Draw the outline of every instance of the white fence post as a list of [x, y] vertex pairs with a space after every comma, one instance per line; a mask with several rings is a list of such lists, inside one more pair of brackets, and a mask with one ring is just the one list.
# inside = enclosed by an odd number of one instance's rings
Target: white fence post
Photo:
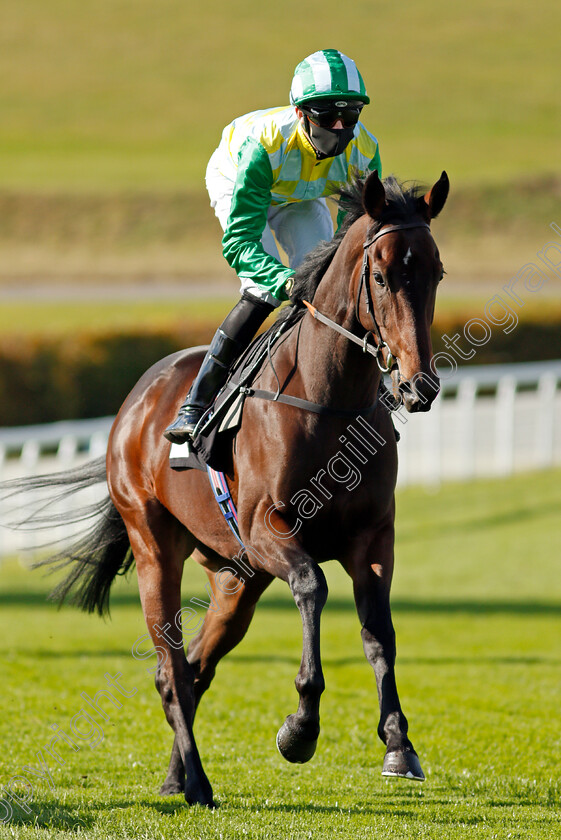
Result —
[[423, 415], [424, 429], [423, 439], [425, 462], [424, 470], [426, 483], [434, 487], [439, 485], [441, 480], [442, 466], [441, 439], [442, 435], [441, 424], [441, 412], [442, 398], [438, 395], [432, 405], [429, 413]]
[[[6, 449], [5, 445], [0, 443], [0, 477], [2, 477], [4, 472], [4, 467], [6, 455]], [[5, 529], [0, 527], [0, 558], [6, 553], [5, 548], [6, 540], [5, 538], [6, 534]], [[4, 517], [4, 503], [2, 499], [0, 499], [0, 524]]]
[[555, 409], [555, 403], [558, 377], [552, 373], [543, 373], [539, 379], [537, 393], [537, 406], [538, 416], [536, 426], [536, 465], [540, 467], [547, 467], [552, 465], [554, 458]]
[[76, 437], [72, 435], [65, 435], [60, 441], [57, 451], [57, 460], [59, 463], [59, 468], [62, 470], [70, 468], [75, 460], [78, 449], [78, 442]]
[[475, 413], [477, 384], [474, 378], [467, 378], [459, 382], [456, 403], [456, 411], [460, 453], [460, 477], [466, 479], [472, 478], [475, 473]]
[[[46, 473], [69, 469], [79, 465], [89, 458], [95, 458], [105, 454], [108, 435], [114, 419], [109, 417], [80, 421], [64, 421], [55, 423], [17, 428], [0, 428], [0, 466], [3, 479], [10, 478], [20, 479], [31, 478], [39, 472]], [[76, 509], [96, 501], [106, 494], [108, 488], [101, 484], [85, 488], [81, 493], [72, 493], [51, 507], [44, 506], [57, 495], [48, 485], [25, 496], [25, 509], [19, 508], [17, 495], [12, 499], [3, 497], [0, 487], [0, 556], [15, 555], [24, 551], [34, 553], [39, 546], [48, 544], [55, 539], [62, 542], [75, 538], [77, 527], [71, 520]], [[52, 525], [46, 529], [23, 528], [15, 530], [9, 526], [13, 521], [22, 522], [27, 515], [31, 515], [38, 509], [44, 509], [44, 519], [48, 523], [52, 514]]]
[[496, 397], [495, 455], [496, 469], [499, 475], [507, 475], [513, 473], [514, 459], [514, 411], [515, 405], [516, 383], [514, 376], [508, 375], [499, 380]]

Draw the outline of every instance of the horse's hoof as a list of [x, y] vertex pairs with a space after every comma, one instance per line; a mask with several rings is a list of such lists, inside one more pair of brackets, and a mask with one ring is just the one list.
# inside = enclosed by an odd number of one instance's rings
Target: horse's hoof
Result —
[[160, 795], [165, 796], [180, 794], [184, 794], [184, 785], [176, 781], [169, 782], [166, 780], [163, 784], [160, 790]]
[[214, 810], [217, 806], [213, 799], [212, 789], [209, 782], [205, 778], [205, 784], [193, 783], [186, 782], [184, 790], [185, 799], [188, 805], [200, 804]]
[[424, 781], [425, 777], [420, 764], [417, 754], [412, 751], [399, 751], [395, 751], [387, 752], [384, 758], [382, 773], [383, 776], [392, 777], [399, 777], [419, 781]]
[[304, 735], [301, 728], [294, 721], [294, 716], [289, 716], [282, 725], [277, 734], [276, 741], [277, 747], [281, 755], [288, 761], [292, 763], [306, 763], [312, 758], [315, 752], [317, 744], [317, 737], [312, 739]]

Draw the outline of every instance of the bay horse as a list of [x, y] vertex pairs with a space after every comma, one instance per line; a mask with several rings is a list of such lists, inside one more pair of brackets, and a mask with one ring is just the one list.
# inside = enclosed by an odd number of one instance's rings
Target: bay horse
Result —
[[[73, 488], [108, 479], [109, 494], [88, 537], [47, 563], [71, 563], [71, 571], [53, 593], [62, 601], [69, 596], [85, 610], [104, 612], [113, 578], [136, 562], [140, 596], [148, 631], [160, 654], [155, 683], [175, 739], [162, 795], [183, 793], [186, 801], [214, 807], [212, 788], [203, 768], [193, 732], [195, 712], [220, 660], [245, 636], [259, 598], [275, 577], [287, 583], [301, 615], [303, 631], [302, 660], [295, 682], [299, 698], [298, 710], [286, 718], [277, 735], [278, 750], [290, 762], [306, 762], [313, 756], [318, 738], [320, 697], [324, 689], [320, 652], [320, 616], [329, 592], [320, 563], [337, 558], [351, 578], [366, 657], [375, 672], [380, 708], [378, 734], [386, 747], [382, 774], [423, 780], [423, 771], [408, 734], [408, 723], [400, 705], [394, 670], [396, 650], [390, 607], [390, 590], [394, 561], [394, 493], [397, 471], [397, 448], [391, 414], [377, 398], [382, 372], [393, 368], [396, 387], [408, 412], [427, 411], [440, 388], [432, 363], [430, 331], [437, 287], [444, 270], [429, 226], [446, 202], [450, 182], [445, 172], [429, 191], [404, 186], [391, 176], [382, 183], [376, 172], [343, 192], [347, 217], [332, 242], [320, 245], [296, 273], [292, 301], [284, 316], [292, 320], [259, 375], [259, 387], [286, 393], [323, 407], [320, 413], [278, 402], [247, 398], [227, 477], [245, 551], [241, 549], [222, 516], [205, 473], [195, 470], [173, 471], [168, 462], [170, 446], [162, 436], [195, 375], [206, 348], [189, 349], [164, 358], [143, 375], [123, 404], [111, 430], [106, 459], [45, 481]], [[184, 651], [180, 589], [185, 559], [190, 556], [206, 570], [215, 608], [208, 610], [200, 629]], [[359, 482], [328, 481], [344, 463], [341, 442], [352, 455], [352, 444], [345, 436], [351, 418], [360, 418], [374, 431], [379, 446], [354, 450], [362, 466]]]

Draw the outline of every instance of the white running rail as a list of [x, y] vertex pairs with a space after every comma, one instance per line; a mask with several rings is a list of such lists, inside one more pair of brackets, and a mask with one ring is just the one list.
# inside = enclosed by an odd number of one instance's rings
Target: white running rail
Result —
[[504, 476], [517, 472], [541, 469], [561, 464], [561, 361], [465, 367], [441, 382], [441, 393], [427, 414], [408, 415], [401, 409], [393, 421], [401, 434], [399, 449], [399, 484], [436, 484], [446, 480], [467, 480], [477, 477]]
[[[409, 415], [402, 409], [394, 415], [394, 423], [401, 435], [399, 446], [399, 485], [436, 484], [446, 480], [469, 480], [476, 477], [505, 476], [517, 472], [547, 468], [561, 464], [561, 361], [507, 365], [465, 367], [443, 381], [441, 393], [428, 413]], [[43, 425], [0, 429], [0, 480], [68, 469], [104, 455], [113, 418], [106, 417], [93, 420], [61, 422]], [[12, 531], [5, 527], [10, 517], [10, 501], [0, 503], [0, 556], [38, 548], [53, 537], [64, 541], [76, 533], [77, 527], [71, 524], [58, 526], [48, 532]], [[67, 499], [64, 504], [69, 514], [74, 506], [104, 497], [107, 487], [101, 486], [82, 492], [80, 499]], [[33, 499], [27, 498], [26, 503], [31, 511]]]

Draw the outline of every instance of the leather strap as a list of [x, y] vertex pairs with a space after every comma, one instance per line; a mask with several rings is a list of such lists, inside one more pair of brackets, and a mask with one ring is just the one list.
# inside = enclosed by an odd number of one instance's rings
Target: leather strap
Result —
[[406, 229], [420, 228], [424, 228], [430, 231], [430, 227], [427, 223], [417, 222], [412, 222], [403, 224], [384, 227], [380, 230], [369, 240], [365, 242], [363, 247], [366, 249], [377, 240], [377, 239], [386, 234]]
[[347, 417], [357, 417], [364, 414], [369, 414], [374, 411], [378, 403], [378, 396], [372, 405], [361, 409], [351, 410], [333, 408], [319, 404], [300, 398], [284, 394], [275, 393], [245, 386], [240, 387], [231, 381], [227, 383], [227, 387], [238, 391], [245, 396], [286, 404], [321, 415], [325, 415]]
[[[427, 223], [419, 222], [413, 222], [397, 225], [387, 226], [380, 230], [363, 244], [364, 253], [362, 269], [355, 306], [356, 319], [360, 322], [359, 315], [359, 308], [360, 298], [363, 285], [365, 290], [367, 313], [372, 316], [374, 331], [367, 331], [363, 339], [358, 337], [321, 313], [311, 304], [307, 301], [302, 299], [302, 301], [314, 318], [338, 332], [354, 343], [362, 346], [363, 352], [367, 352], [374, 356], [380, 369], [383, 373], [390, 372], [395, 365], [395, 360], [390, 352], [387, 364], [384, 368], [380, 362], [381, 350], [387, 346], [382, 336], [375, 316], [373, 299], [369, 279], [368, 249], [377, 239], [386, 234], [407, 229], [424, 228], [430, 231], [430, 227]], [[368, 338], [371, 334], [376, 336], [378, 344], [373, 346], [368, 343]]]
[[366, 342], [370, 333], [368, 331], [363, 340], [320, 312], [311, 304], [302, 298], [302, 302], [315, 319], [328, 326], [362, 348], [363, 352], [367, 352], [376, 357], [378, 350]]

